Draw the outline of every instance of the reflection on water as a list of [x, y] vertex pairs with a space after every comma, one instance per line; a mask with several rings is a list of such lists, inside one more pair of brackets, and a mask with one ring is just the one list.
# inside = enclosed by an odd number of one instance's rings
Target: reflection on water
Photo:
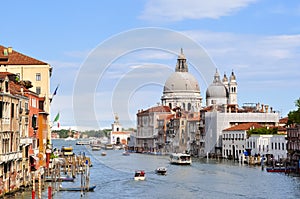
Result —
[[[87, 193], [81, 198], [141, 198], [145, 199], [150, 198], [245, 198], [300, 198], [300, 178], [278, 173], [269, 173], [262, 171], [260, 167], [251, 167], [230, 161], [193, 159], [192, 165], [188, 166], [181, 166], [169, 164], [168, 156], [157, 156], [132, 153], [128, 156], [122, 156], [122, 150], [106, 150], [107, 156], [101, 156], [101, 151], [93, 151], [87, 146], [81, 146], [75, 145], [76, 141], [69, 141], [67, 145], [63, 140], [53, 140], [54, 147], [60, 148], [62, 146], [73, 145], [74, 153], [85, 152], [86, 156], [90, 156], [93, 164], [91, 168], [91, 178], [90, 183], [97, 185], [95, 191]], [[80, 192], [56, 192], [52, 198], [80, 198]], [[142, 169], [146, 171], [146, 181], [133, 181], [134, 171], [138, 169]], [[155, 169], [160, 166], [168, 167], [167, 175], [165, 176], [155, 174]], [[73, 186], [80, 183], [80, 175], [74, 183], [64, 182], [62, 186]], [[30, 192], [19, 194], [17, 198], [31, 198]], [[47, 192], [42, 194], [47, 198]]]

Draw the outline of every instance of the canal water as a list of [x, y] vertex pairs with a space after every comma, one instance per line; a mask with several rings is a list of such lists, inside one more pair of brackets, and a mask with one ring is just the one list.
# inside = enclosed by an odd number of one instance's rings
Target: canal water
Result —
[[[170, 165], [168, 156], [157, 156], [144, 154], [132, 153], [128, 156], [122, 156], [122, 150], [106, 150], [107, 156], [101, 156], [102, 151], [93, 151], [87, 146], [75, 145], [76, 141], [53, 140], [54, 147], [61, 148], [61, 146], [67, 146], [72, 145], [76, 154], [83, 152], [90, 157], [93, 165], [90, 169], [90, 184], [94, 184], [97, 186], [94, 192], [89, 192], [81, 196], [80, 192], [55, 192], [53, 199], [86, 198], [109, 198], [135, 198], [142, 199], [170, 198], [174, 199], [213, 198], [252, 198], [300, 198], [300, 178], [287, 175], [280, 173], [269, 173], [259, 167], [251, 167], [247, 165], [243, 165], [231, 161], [221, 160], [193, 159], [192, 166], [186, 166]], [[133, 181], [134, 171], [138, 169], [143, 169], [146, 173], [146, 181]], [[165, 166], [168, 170], [166, 176], [157, 175], [154, 170], [160, 166]], [[74, 186], [80, 184], [80, 175], [74, 182], [63, 182], [62, 187]], [[15, 198], [31, 198], [30, 191], [25, 193], [16, 195]], [[43, 198], [47, 198], [46, 190], [43, 194]]]

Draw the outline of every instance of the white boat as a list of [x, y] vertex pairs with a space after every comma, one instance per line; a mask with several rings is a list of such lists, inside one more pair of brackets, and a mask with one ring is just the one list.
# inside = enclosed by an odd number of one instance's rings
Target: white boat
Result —
[[157, 174], [162, 175], [166, 175], [167, 169], [166, 167], [158, 167], [155, 171]]
[[174, 153], [170, 155], [170, 162], [171, 164], [186, 165], [190, 165], [192, 162], [191, 156], [189, 154], [181, 153]]
[[101, 145], [93, 145], [91, 146], [92, 150], [93, 151], [100, 151], [101, 149]]
[[72, 141], [76, 140], [76, 139], [72, 137], [68, 137], [63, 140], [68, 141]]
[[134, 180], [138, 181], [142, 181], [145, 180], [146, 177], [145, 172], [146, 171], [141, 170], [137, 170], [136, 172], [135, 170]]
[[101, 154], [101, 156], [106, 156], [106, 152], [104, 150]]
[[88, 140], [80, 140], [76, 142], [76, 145], [90, 145], [90, 141]]
[[106, 150], [113, 150], [113, 145], [111, 144], [106, 144], [105, 147]]

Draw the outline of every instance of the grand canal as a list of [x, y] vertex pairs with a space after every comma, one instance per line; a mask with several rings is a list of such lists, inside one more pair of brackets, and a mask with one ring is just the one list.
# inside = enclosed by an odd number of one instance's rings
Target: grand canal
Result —
[[[91, 169], [90, 183], [97, 185], [95, 192], [89, 192], [82, 196], [77, 192], [55, 192], [53, 198], [57, 199], [64, 198], [141, 198], [175, 198], [247, 198], [300, 198], [300, 178], [278, 173], [268, 173], [259, 167], [252, 167], [229, 161], [220, 160], [194, 159], [192, 166], [178, 166], [169, 164], [168, 156], [160, 156], [132, 153], [128, 156], [122, 156], [122, 150], [108, 150], [106, 156], [101, 156], [101, 151], [92, 151], [89, 147], [85, 146], [75, 145], [76, 141], [53, 140], [53, 146], [59, 148], [62, 146], [67, 146], [72, 145], [76, 154], [82, 152], [91, 157], [93, 165]], [[147, 177], [145, 181], [134, 181], [133, 177], [135, 169], [142, 169], [146, 171]], [[164, 166], [168, 168], [168, 172], [166, 176], [156, 175], [154, 171], [159, 166]], [[79, 176], [74, 183], [70, 182], [65, 182], [61, 185], [65, 187], [81, 183]], [[19, 194], [15, 198], [31, 198], [30, 192]], [[43, 192], [43, 198], [47, 198], [47, 193]]]

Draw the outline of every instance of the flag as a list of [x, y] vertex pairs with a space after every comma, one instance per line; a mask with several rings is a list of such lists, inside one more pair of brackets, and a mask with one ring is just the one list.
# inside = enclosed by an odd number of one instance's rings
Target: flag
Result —
[[54, 91], [54, 92], [51, 98], [50, 99], [50, 103], [51, 103], [53, 98], [57, 93], [57, 89], [58, 91], [59, 84], [58, 84], [55, 90]]
[[60, 122], [57, 122], [57, 126], [59, 129], [60, 126]]
[[57, 92], [59, 86], [58, 84], [53, 94], [53, 96], [55, 96]]
[[54, 122], [58, 122], [60, 114], [58, 112], [54, 120]]

